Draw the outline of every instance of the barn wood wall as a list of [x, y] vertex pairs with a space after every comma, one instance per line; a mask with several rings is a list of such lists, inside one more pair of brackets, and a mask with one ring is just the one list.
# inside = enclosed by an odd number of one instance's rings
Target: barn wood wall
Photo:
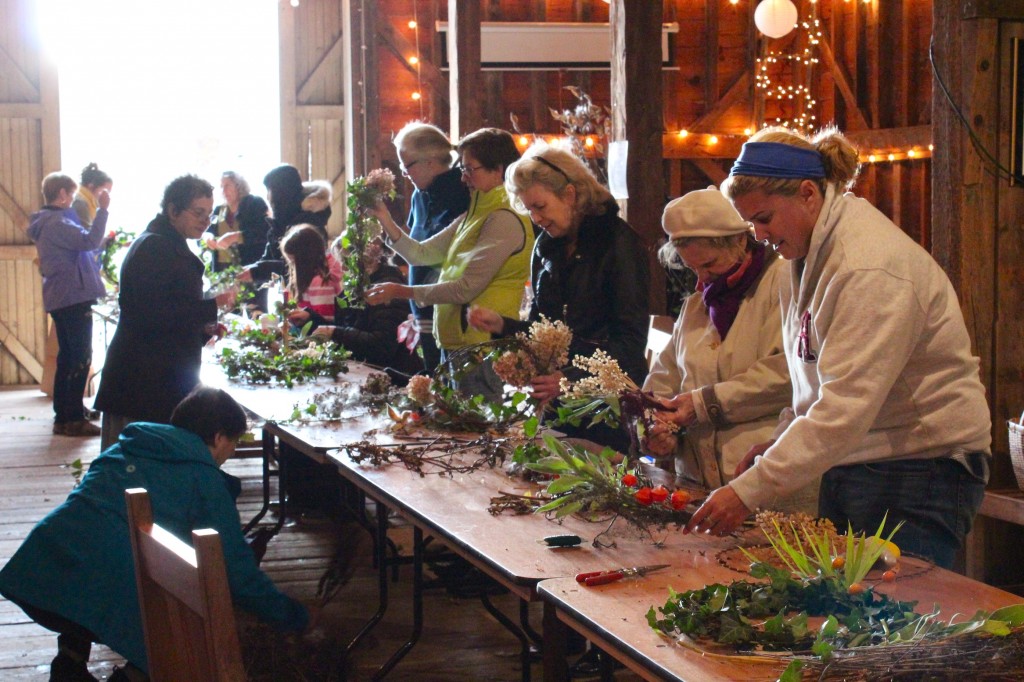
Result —
[[[665, 140], [664, 174], [669, 198], [721, 181], [759, 112], [769, 121], [787, 112], [776, 102], [760, 99], [753, 85], [754, 59], [766, 49], [790, 52], [807, 44], [807, 33], [799, 30], [780, 40], [762, 41], [752, 24], [753, 2], [665, 0], [664, 22], [679, 22], [680, 30], [671, 37], [679, 70], [663, 71]], [[816, 10], [824, 36], [816, 67], [786, 76], [808, 81], [817, 99], [818, 121], [833, 122], [846, 133], [871, 132], [870, 150], [905, 151], [911, 143], [930, 142], [931, 79], [926, 53], [931, 32], [932, 0], [886, 0], [869, 4], [839, 0], [797, 0], [801, 18]], [[379, 147], [384, 158], [394, 157], [390, 137], [409, 120], [424, 119], [448, 128], [446, 95], [431, 69], [440, 64], [441, 46], [433, 21], [447, 19], [447, 3], [434, 0], [380, 0], [378, 13], [379, 31], [377, 46], [380, 87]], [[609, 71], [485, 72], [481, 94], [483, 124], [511, 128], [510, 116], [515, 115], [523, 132], [550, 135], [560, 132], [547, 107], [568, 108], [576, 102], [565, 86], [581, 86], [600, 105], [610, 102]], [[855, 191], [872, 201], [921, 244], [929, 247], [931, 160], [924, 149], [924, 156], [912, 161], [867, 163]], [[481, 9], [486, 21], [608, 21], [608, 4], [578, 0], [483, 0]], [[414, 53], [416, 33], [407, 22], [418, 20], [420, 55], [427, 65], [419, 73], [404, 58]], [[713, 148], [694, 134], [684, 140], [675, 134], [682, 129], [726, 136]], [[419, 102], [410, 96], [417, 89], [423, 94]]]
[[0, 0], [0, 385], [30, 384], [40, 380], [47, 335], [46, 317], [42, 303], [41, 278], [35, 262], [35, 249], [25, 232], [29, 214], [40, 207], [39, 183], [44, 174], [59, 168], [59, 119], [57, 106], [55, 73], [42, 57], [35, 3], [28, 0]]

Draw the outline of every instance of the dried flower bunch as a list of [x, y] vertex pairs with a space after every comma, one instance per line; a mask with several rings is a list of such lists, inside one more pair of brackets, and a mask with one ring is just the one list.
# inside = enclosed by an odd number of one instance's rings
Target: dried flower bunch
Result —
[[395, 177], [389, 169], [381, 168], [372, 171], [366, 176], [357, 177], [346, 185], [348, 197], [347, 227], [341, 238], [341, 244], [344, 252], [342, 292], [337, 299], [340, 307], [364, 307], [363, 294], [371, 283], [364, 259], [369, 244], [381, 234], [382, 228], [370, 211], [381, 201], [393, 200], [396, 196]]
[[527, 333], [516, 334], [517, 345], [501, 353], [493, 362], [494, 372], [507, 384], [517, 387], [528, 387], [535, 377], [553, 374], [568, 364], [569, 348], [572, 341], [572, 330], [560, 320], [551, 321], [542, 315], [540, 320], [531, 324]]
[[591, 357], [576, 356], [573, 360], [573, 366], [584, 370], [591, 375], [573, 382], [565, 378], [559, 382], [563, 397], [557, 411], [557, 424], [568, 424], [580, 426], [585, 418], [589, 418], [588, 427], [602, 422], [613, 428], [625, 425], [635, 446], [639, 447], [646, 432], [657, 422], [666, 426], [671, 431], [678, 431], [678, 426], [659, 415], [665, 408], [649, 393], [644, 393], [619, 366], [617, 361], [599, 348]]

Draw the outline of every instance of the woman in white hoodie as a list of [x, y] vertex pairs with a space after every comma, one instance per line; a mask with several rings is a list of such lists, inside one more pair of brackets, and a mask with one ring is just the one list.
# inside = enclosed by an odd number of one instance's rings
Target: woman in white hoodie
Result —
[[895, 540], [903, 549], [933, 558], [938, 565], [950, 567], [981, 503], [989, 469], [991, 417], [958, 300], [948, 277], [930, 255], [869, 203], [847, 192], [859, 171], [857, 152], [839, 132], [828, 128], [811, 140], [789, 129], [762, 129], [746, 143], [723, 188], [742, 216], [754, 224], [755, 234], [791, 262], [791, 286], [782, 292], [783, 339], [793, 385], [793, 403], [776, 432], [777, 439], [751, 450], [737, 469], [737, 478], [714, 493], [692, 518], [687, 530], [729, 533], [764, 499], [793, 491], [822, 475], [819, 512], [844, 529], [849, 521], [855, 531], [874, 532], [886, 513], [888, 528], [905, 521]]

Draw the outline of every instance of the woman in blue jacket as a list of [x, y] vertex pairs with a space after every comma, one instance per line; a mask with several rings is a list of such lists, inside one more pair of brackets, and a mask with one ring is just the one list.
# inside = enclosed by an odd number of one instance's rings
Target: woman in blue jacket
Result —
[[143, 671], [148, 670], [124, 497], [124, 489], [140, 487], [149, 491], [155, 522], [188, 543], [193, 529], [214, 528], [220, 535], [232, 600], [237, 607], [250, 611], [282, 631], [302, 631], [309, 625], [308, 613], [301, 604], [280, 592], [261, 570], [243, 536], [235, 500], [241, 489], [240, 481], [219, 468], [233, 453], [238, 439], [248, 428], [243, 410], [225, 391], [199, 386], [176, 407], [169, 425], [139, 422], [129, 425], [120, 435], [119, 442], [97, 457], [80, 485], [36, 527], [0, 573], [0, 594], [22, 608], [34, 621], [58, 633], [58, 653], [51, 665], [51, 679], [90, 679], [86, 666], [93, 641], [105, 644]]

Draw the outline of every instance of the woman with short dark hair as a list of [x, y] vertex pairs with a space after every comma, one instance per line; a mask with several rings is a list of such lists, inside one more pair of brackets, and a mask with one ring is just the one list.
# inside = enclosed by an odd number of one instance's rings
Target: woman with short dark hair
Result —
[[112, 674], [110, 680], [137, 679], [148, 670], [124, 493], [127, 488], [146, 488], [151, 501], [154, 521], [186, 543], [195, 529], [212, 528], [219, 533], [233, 603], [286, 632], [306, 629], [310, 617], [302, 604], [280, 592], [259, 568], [252, 549], [245, 543], [235, 500], [241, 489], [240, 481], [220, 470], [248, 426], [244, 411], [224, 390], [200, 386], [177, 405], [170, 418], [171, 424], [137, 423], [129, 426], [116, 444], [94, 460], [80, 485], [36, 527], [0, 573], [0, 592], [40, 625], [58, 633], [58, 652], [51, 664], [51, 680], [90, 680], [87, 664], [93, 642], [103, 643], [127, 659], [129, 666]]
[[134, 420], [167, 423], [175, 406], [198, 384], [202, 347], [216, 330], [218, 307], [232, 306], [237, 293], [229, 291], [208, 299], [203, 294], [203, 262], [190, 251], [187, 240], [201, 238], [211, 220], [213, 187], [210, 183], [194, 175], [186, 175], [176, 179], [167, 186], [161, 203], [162, 211], [133, 243], [122, 265], [119, 292], [120, 318], [108, 351], [95, 404], [103, 413], [102, 444], [104, 448], [114, 443], [123, 427]]

